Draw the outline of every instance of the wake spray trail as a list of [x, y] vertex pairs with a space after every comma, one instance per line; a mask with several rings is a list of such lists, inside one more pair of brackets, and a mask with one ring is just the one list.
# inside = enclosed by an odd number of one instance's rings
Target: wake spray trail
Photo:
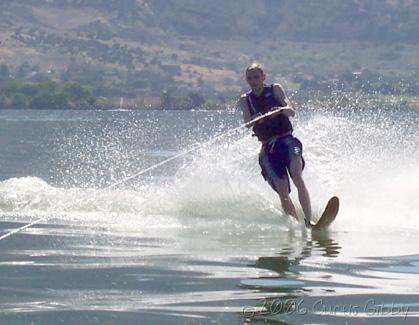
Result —
[[[414, 112], [394, 112], [384, 109], [323, 111], [318, 108], [299, 115], [295, 122], [295, 135], [301, 139], [304, 145], [304, 155], [307, 165], [304, 174], [312, 199], [314, 213], [319, 212], [329, 197], [336, 194], [341, 198], [342, 210], [332, 228], [339, 229], [371, 230], [382, 227], [389, 228], [398, 227], [419, 228], [414, 212], [419, 210], [419, 204], [416, 199], [419, 189], [414, 180], [419, 178], [417, 163], [419, 158], [418, 143], [418, 114]], [[157, 214], [163, 216], [162, 222], [170, 217], [182, 217], [183, 222], [191, 222], [202, 229], [212, 225], [217, 229], [226, 224], [233, 229], [240, 228], [265, 230], [276, 229], [281, 222], [286, 230], [286, 218], [277, 219], [281, 214], [278, 198], [260, 176], [256, 160], [257, 150], [256, 141], [247, 135], [230, 143], [223, 143], [219, 146], [205, 146], [242, 129], [246, 123], [203, 143], [194, 145], [182, 152], [159, 162], [100, 190], [84, 192], [80, 188], [69, 191], [46, 188], [47, 198], [40, 198], [46, 201], [49, 212], [68, 208], [70, 212], [86, 208], [108, 213], [133, 212], [136, 216], [140, 210], [151, 223]], [[128, 181], [185, 155], [193, 153], [199, 149], [200, 153], [178, 170], [173, 184], [163, 188], [151, 188], [153, 195], [146, 202], [137, 192], [125, 191], [111, 191], [109, 195], [97, 196]], [[0, 241], [47, 219], [44, 216], [2, 236]], [[81, 198], [82, 204], [71, 202], [67, 197]], [[21, 211], [19, 203], [11, 207], [10, 211]], [[22, 198], [27, 202], [31, 202], [30, 193]], [[297, 203], [296, 192], [293, 188], [292, 199]], [[137, 201], [132, 207], [130, 201]], [[146, 193], [151, 189], [147, 186]], [[32, 202], [29, 208], [32, 212]]]
[[[208, 141], [201, 144], [195, 144], [190, 148], [182, 152], [160, 162], [142, 170], [120, 181], [114, 183], [102, 189], [104, 190], [108, 190], [117, 186], [125, 183], [159, 167], [166, 164], [171, 161], [177, 159], [186, 155], [190, 153], [214, 142], [222, 138], [234, 133], [251, 124], [271, 115], [275, 113], [275, 111], [272, 111], [265, 114], [254, 119], [253, 121], [245, 123], [235, 128], [213, 138]], [[45, 221], [48, 217], [42, 217], [38, 219], [21, 227], [0, 236], [0, 241], [20, 232], [32, 226]]]

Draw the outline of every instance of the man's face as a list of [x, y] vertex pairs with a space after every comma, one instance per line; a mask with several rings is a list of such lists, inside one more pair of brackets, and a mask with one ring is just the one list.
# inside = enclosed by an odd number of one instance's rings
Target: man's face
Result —
[[262, 88], [265, 80], [265, 76], [260, 70], [254, 69], [255, 70], [250, 70], [246, 72], [246, 80], [251, 89], [254, 90]]

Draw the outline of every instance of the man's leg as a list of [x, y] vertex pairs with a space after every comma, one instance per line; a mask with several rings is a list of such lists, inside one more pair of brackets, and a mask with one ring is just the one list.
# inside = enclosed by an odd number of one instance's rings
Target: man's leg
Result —
[[298, 220], [297, 214], [294, 206], [289, 196], [289, 182], [287, 173], [286, 169], [286, 165], [275, 159], [274, 164], [272, 161], [273, 159], [269, 157], [263, 146], [259, 155], [259, 163], [262, 169], [262, 174], [266, 180], [268, 180], [269, 184], [279, 195], [282, 207], [285, 213], [297, 219]]
[[286, 180], [286, 179], [279, 181], [276, 187], [278, 193], [280, 198], [281, 204], [283, 209], [286, 214], [293, 217], [297, 220], [298, 220], [297, 214], [293, 203], [289, 195], [288, 188], [288, 184]]
[[303, 179], [302, 174], [303, 164], [301, 156], [295, 156], [290, 163], [290, 174], [293, 181], [298, 191], [298, 195], [300, 203], [304, 212], [307, 222], [310, 223], [312, 216], [311, 203], [309, 194]]

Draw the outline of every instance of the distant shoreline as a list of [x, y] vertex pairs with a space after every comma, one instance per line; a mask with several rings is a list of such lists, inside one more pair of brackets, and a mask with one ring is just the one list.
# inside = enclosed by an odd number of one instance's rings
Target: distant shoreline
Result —
[[[297, 108], [306, 106], [311, 107], [316, 106], [320, 108], [327, 108], [328, 110], [357, 109], [361, 109], [360, 101], [366, 105], [362, 109], [373, 109], [377, 106], [392, 108], [404, 108], [419, 111], [419, 96], [385, 95], [378, 95], [358, 94], [342, 93], [340, 97], [335, 94], [325, 94], [309, 97], [308, 93], [301, 98], [291, 100]], [[34, 108], [20, 108], [16, 107], [12, 108], [1, 108], [0, 111], [45, 111], [135, 111], [189, 111], [194, 112], [198, 111], [202, 112], [221, 111], [228, 111], [232, 112], [238, 110], [232, 106], [222, 105], [217, 105], [213, 107], [206, 105], [199, 107], [174, 107], [166, 108], [159, 106], [134, 106], [128, 104], [122, 107], [113, 106], [111, 100], [108, 105], [102, 106], [98, 106], [67, 108], [53, 108], [49, 107], [41, 108], [40, 107]], [[361, 95], [364, 101], [358, 100]], [[350, 99], [357, 98], [357, 101]]]

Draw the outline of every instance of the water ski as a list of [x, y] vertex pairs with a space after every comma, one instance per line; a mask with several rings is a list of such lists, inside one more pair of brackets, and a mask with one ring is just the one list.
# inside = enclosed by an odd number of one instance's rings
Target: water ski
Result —
[[328, 202], [321, 216], [315, 225], [311, 226], [313, 230], [318, 230], [327, 228], [335, 219], [339, 210], [339, 201], [338, 197], [334, 196]]

